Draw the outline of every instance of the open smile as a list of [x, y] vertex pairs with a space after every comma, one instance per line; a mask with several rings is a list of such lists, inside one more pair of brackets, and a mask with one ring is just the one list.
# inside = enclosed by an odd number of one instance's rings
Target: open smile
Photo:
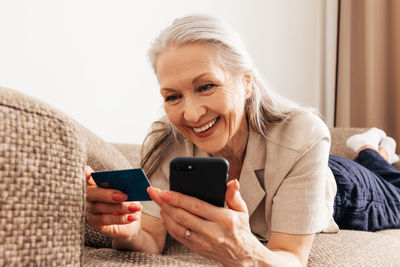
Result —
[[220, 117], [218, 117], [208, 122], [200, 127], [192, 127], [193, 130], [196, 136], [201, 137], [206, 137], [212, 134], [215, 130]]

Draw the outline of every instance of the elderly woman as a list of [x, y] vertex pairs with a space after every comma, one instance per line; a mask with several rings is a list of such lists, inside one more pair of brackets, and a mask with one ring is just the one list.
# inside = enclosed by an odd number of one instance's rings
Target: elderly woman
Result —
[[[87, 218], [89, 223], [100, 231], [113, 237], [113, 248], [160, 253], [163, 249], [167, 231], [177, 240], [194, 251], [228, 266], [257, 265], [279, 265], [297, 266], [306, 265], [315, 233], [323, 231], [337, 232], [338, 227], [333, 218], [337, 184], [328, 163], [330, 144], [329, 130], [319, 117], [311, 111], [282, 98], [267, 87], [253, 65], [238, 36], [227, 26], [218, 20], [204, 16], [190, 16], [174, 20], [172, 25], [162, 32], [149, 50], [150, 59], [159, 83], [167, 117], [153, 124], [153, 129], [143, 145], [142, 166], [150, 179], [153, 187], [147, 189], [154, 202], [141, 203], [124, 202], [128, 196], [115, 190], [96, 187], [88, 169], [87, 208]], [[169, 161], [176, 156], [211, 157], [222, 157], [229, 161], [229, 169], [225, 208], [217, 207], [195, 198], [168, 190]], [[348, 164], [340, 159], [332, 158], [329, 163], [338, 174], [339, 184], [346, 191], [348, 173], [339, 166]], [[335, 205], [335, 215], [343, 216], [343, 205]], [[348, 218], [338, 220], [339, 225]]]

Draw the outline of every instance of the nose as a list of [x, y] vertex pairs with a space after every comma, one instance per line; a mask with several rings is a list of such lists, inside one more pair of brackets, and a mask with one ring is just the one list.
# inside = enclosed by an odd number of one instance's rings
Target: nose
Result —
[[200, 120], [202, 116], [206, 114], [206, 108], [203, 102], [198, 99], [194, 97], [195, 98], [187, 98], [185, 99], [184, 112], [184, 117], [185, 121], [192, 123], [196, 123]]

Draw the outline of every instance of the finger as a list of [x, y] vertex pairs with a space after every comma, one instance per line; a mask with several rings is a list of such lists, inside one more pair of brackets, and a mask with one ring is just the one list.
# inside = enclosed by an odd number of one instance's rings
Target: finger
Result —
[[108, 213], [123, 214], [134, 213], [142, 210], [142, 206], [140, 203], [136, 202], [123, 202], [116, 204], [110, 204], [98, 202], [88, 202], [86, 208], [88, 212], [95, 214], [99, 214]]
[[86, 195], [86, 197], [87, 201], [94, 202], [114, 203], [118, 203], [123, 202], [127, 200], [128, 196], [122, 192], [111, 189], [107, 189], [99, 187], [92, 187], [90, 186], [86, 188], [87, 197]]
[[161, 190], [157, 188], [149, 186], [147, 189], [147, 191], [151, 199], [155, 202], [160, 206], [161, 206], [163, 202], [162, 198], [161, 200], [159, 193], [160, 195]]
[[87, 184], [91, 186], [95, 186], [96, 184], [92, 178], [91, 175], [93, 172], [92, 168], [89, 166], [85, 166], [85, 175]]
[[86, 214], [87, 220], [89, 224], [95, 227], [98, 227], [110, 225], [122, 225], [131, 223], [140, 219], [141, 215], [141, 211], [131, 214], [94, 214], [89, 212]]
[[225, 200], [229, 208], [236, 211], [243, 212], [248, 212], [247, 210], [247, 206], [245, 202], [242, 198], [239, 191], [239, 186], [240, 188], [239, 182], [235, 179], [227, 183], [227, 188], [225, 196]]
[[88, 165], [86, 165], [85, 168], [85, 173], [86, 177], [90, 176], [93, 171], [93, 169]]
[[170, 205], [164, 202], [161, 206], [160, 213], [167, 214], [169, 218], [178, 223], [186, 228], [191, 229], [197, 232], [201, 232], [206, 231], [210, 228], [209, 227], [210, 222], [196, 215], [192, 214], [188, 211], [184, 209], [175, 207]]
[[[215, 244], [219, 244], [222, 242], [217, 242], [222, 239], [215, 236], [215, 230], [211, 240], [209, 236], [211, 231], [205, 228], [201, 229], [208, 232], [206, 233], [197, 231], [194, 229], [188, 228], [173, 219], [168, 212], [162, 210], [160, 210], [162, 221], [164, 226], [172, 237], [190, 249], [200, 254], [205, 255], [215, 255]], [[189, 235], [187, 235], [187, 231], [189, 231]]]
[[161, 208], [160, 212], [162, 220], [164, 226], [168, 231], [170, 235], [178, 241], [186, 246], [190, 246], [191, 240], [194, 240], [195, 231], [190, 231], [190, 236], [186, 237], [186, 232], [188, 229], [178, 223], [170, 217], [168, 213], [162, 211], [164, 210], [162, 209]]
[[160, 199], [165, 202], [172, 206], [181, 208], [186, 210], [191, 213], [206, 219], [213, 221], [217, 219], [221, 215], [221, 211], [224, 208], [217, 207], [204, 201], [198, 199], [190, 196], [186, 195], [173, 191], [163, 191], [159, 193]]
[[91, 176], [88, 178], [87, 177], [86, 183], [87, 181], [87, 185], [92, 186], [97, 186], [95, 182]]

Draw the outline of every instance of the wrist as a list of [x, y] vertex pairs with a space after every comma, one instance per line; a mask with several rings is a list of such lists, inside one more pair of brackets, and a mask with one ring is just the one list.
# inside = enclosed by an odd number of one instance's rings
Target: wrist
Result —
[[254, 249], [253, 260], [253, 266], [258, 266], [262, 267], [267, 266], [269, 267], [274, 266], [302, 266], [302, 265], [298, 258], [292, 253], [288, 251], [282, 250], [272, 250], [268, 248], [265, 244], [258, 242], [257, 248]]
[[161, 252], [158, 247], [157, 244], [150, 234], [149, 234], [144, 230], [140, 227], [137, 233], [137, 234], [126, 237], [114, 237], [112, 243], [112, 248], [114, 249], [125, 250], [130, 250], [140, 252], [146, 252], [156, 254], [160, 254]]
[[268, 254], [272, 252], [266, 247], [251, 233], [246, 237], [243, 243], [243, 248], [236, 250], [241, 252], [240, 254], [236, 254], [233, 259], [228, 262], [220, 262], [226, 267], [233, 267], [239, 266], [243, 267], [264, 266], [272, 266], [264, 263], [268, 261]]
[[138, 231], [135, 233], [131, 235], [127, 236], [117, 236], [113, 237], [112, 242], [112, 247], [113, 249], [132, 250], [136, 250], [142, 238], [143, 232], [142, 227], [139, 227]]
[[244, 252], [236, 262], [224, 263], [224, 266], [241, 266], [245, 267], [256, 266], [260, 267], [269, 266], [267, 267], [276, 266], [301, 266], [301, 264], [295, 256], [291, 253], [284, 251], [274, 251], [269, 249], [262, 243], [253, 235], [250, 236], [252, 237], [248, 239], [245, 245], [245, 249], [241, 250]]

